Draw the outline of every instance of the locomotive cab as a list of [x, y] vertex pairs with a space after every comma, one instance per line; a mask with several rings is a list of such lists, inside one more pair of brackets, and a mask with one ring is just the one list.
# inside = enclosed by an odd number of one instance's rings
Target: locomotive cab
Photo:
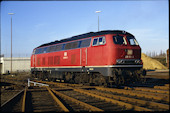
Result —
[[112, 49], [116, 52], [113, 53], [116, 58], [115, 64], [120, 65], [130, 65], [128, 64], [137, 65], [142, 65], [141, 54], [141, 49], [139, 45], [134, 36], [122, 35], [115, 35], [117, 36], [113, 36], [113, 41], [114, 49]]
[[112, 51], [113, 51], [112, 53], [114, 57], [112, 60], [113, 60], [113, 65], [111, 77], [114, 82], [118, 82], [115, 84], [124, 84], [125, 82], [128, 83], [132, 82], [141, 81], [143, 82], [144, 81], [143, 77], [142, 79], [143, 75], [146, 75], [146, 71], [141, 67], [143, 67], [143, 63], [141, 59], [141, 49], [138, 42], [137, 41], [133, 35], [129, 33], [129, 34], [122, 32], [122, 34], [115, 34], [111, 36], [113, 44]]

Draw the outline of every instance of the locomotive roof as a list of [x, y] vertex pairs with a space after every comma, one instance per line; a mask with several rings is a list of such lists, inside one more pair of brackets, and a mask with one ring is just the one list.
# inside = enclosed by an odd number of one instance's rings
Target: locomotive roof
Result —
[[38, 48], [40, 47], [56, 44], [66, 42], [76, 40], [85, 38], [90, 37], [101, 35], [110, 34], [124, 34], [133, 36], [133, 35], [125, 31], [121, 30], [104, 30], [106, 31], [92, 32], [91, 32], [79, 35], [64, 39], [60, 40], [61, 41], [58, 40], [48, 43], [43, 44], [38, 47]]

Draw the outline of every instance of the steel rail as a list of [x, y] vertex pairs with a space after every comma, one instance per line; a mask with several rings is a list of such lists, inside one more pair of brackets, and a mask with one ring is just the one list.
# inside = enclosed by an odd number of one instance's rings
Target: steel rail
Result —
[[7, 78], [9, 79], [1, 79], [1, 82], [6, 82], [18, 85], [22, 85], [26, 86], [28, 84], [23, 82], [23, 81], [15, 79], [11, 79]]
[[164, 96], [156, 95], [152, 95], [155, 93], [146, 93], [139, 91], [133, 91], [122, 89], [108, 88], [99, 87], [95, 87], [96, 89], [106, 91], [117, 93], [121, 94], [122, 92], [122, 94], [134, 96], [140, 97], [144, 98], [142, 97], [146, 98], [158, 100], [160, 101], [161, 100], [165, 100], [163, 101], [169, 102], [169, 95]]
[[133, 90], [142, 91], [150, 92], [157, 93], [168, 94], [169, 96], [169, 91], [165, 90], [158, 89], [150, 88], [146, 88], [137, 87], [133, 88], [124, 88], [127, 89]]
[[78, 100], [74, 98], [68, 96], [59, 92], [54, 90], [54, 89], [51, 90], [57, 95], [61, 97], [66, 99], [67, 100], [71, 101], [75, 103], [88, 109], [90, 109], [90, 111], [98, 112], [101, 111], [99, 112], [103, 111], [103, 110], [88, 104]]
[[170, 89], [169, 86], [154, 86], [154, 89], [157, 89], [168, 90]]
[[25, 112], [25, 107], [26, 99], [27, 87], [25, 87], [23, 98], [22, 105], [22, 112]]
[[[47, 86], [44, 86], [40, 87], [33, 87], [33, 88], [28, 90], [30, 94], [30, 99], [28, 100], [30, 105], [28, 109], [26, 110], [29, 112], [46, 112], [51, 111], [49, 112], [53, 111], [60, 112], [65, 112], [67, 111], [63, 111], [63, 109], [59, 106], [61, 105], [57, 104], [51, 95], [46, 87]], [[36, 89], [34, 89], [34, 88], [38, 88]]]
[[127, 101], [132, 103], [136, 103], [142, 105], [147, 105], [153, 107], [157, 107], [163, 109], [169, 110], [169, 105], [160, 103], [158, 103], [150, 101], [143, 100], [132, 98], [127, 97], [123, 96], [116, 95], [112, 94], [102, 93], [98, 91], [92, 91], [90, 90], [89, 92], [100, 95], [101, 96], [112, 98], [114, 98], [114, 99], [123, 101], [127, 102]]
[[101, 96], [100, 97], [97, 93], [97, 95], [89, 92], [85, 90], [81, 89], [76, 89], [74, 88], [73, 90], [81, 93], [84, 94], [97, 98], [98, 98], [107, 102], [111, 102], [111, 103], [120, 105], [121, 106], [125, 107], [130, 110], [133, 109], [136, 111], [152, 111], [152, 110], [145, 108], [137, 106], [127, 103], [113, 99]]
[[66, 106], [65, 108], [65, 106], [53, 93], [50, 88], [46, 86], [47, 89], [57, 104], [61, 107], [64, 112], [69, 112], [69, 110], [68, 110]]
[[158, 97], [162, 98], [168, 98], [169, 100], [169, 95], [168, 94], [164, 94], [155, 92], [148, 92], [136, 90], [132, 90], [120, 89], [116, 89], [119, 90], [126, 91], [130, 93], [132, 92], [140, 94], [148, 95], [152, 95], [154, 97], [160, 96]]
[[166, 84], [164, 85], [169, 87], [169, 84]]
[[[141, 104], [145, 105], [146, 104], [153, 107], [156, 107], [164, 109], [169, 109], [169, 105], [164, 104], [150, 101], [148, 101], [137, 99], [125, 97], [122, 97], [118, 99], [122, 99], [123, 102], [123, 100], [134, 101]], [[73, 88], [71, 88], [77, 86], [81, 86], [76, 84], [77, 85], [72, 84], [74, 85], [69, 85], [65, 83], [64, 84], [62, 83], [57, 83], [49, 82], [50, 84], [54, 84], [58, 86], [63, 88], [66, 87], [71, 89], [75, 89]], [[142, 95], [138, 97], [147, 97], [142, 94]], [[94, 87], [97, 89], [99, 89], [99, 87]], [[150, 97], [150, 96], [148, 97], [152, 99], [154, 97]], [[126, 93], [124, 94], [129, 94], [129, 96], [131, 92], [130, 93]], [[115, 96], [114, 96], [114, 98], [119, 98]], [[133, 94], [132, 96], [136, 95], [137, 94]], [[45, 83], [48, 83], [46, 82], [42, 81]], [[71, 87], [67, 87], [69, 86], [73, 86]], [[124, 90], [125, 92], [128, 90]], [[158, 98], [159, 100], [161, 99], [159, 98]], [[165, 98], [160, 98], [163, 99]], [[166, 86], [168, 86], [167, 84]], [[108, 89], [107, 91], [109, 91]]]
[[[153, 98], [157, 100], [164, 100], [168, 102], [169, 102], [169, 95], [167, 94], [162, 94], [158, 93], [148, 92], [134, 91], [127, 90], [121, 89], [113, 89], [116, 91], [121, 92], [125, 92], [126, 94], [130, 94], [131, 93], [136, 96], [136, 95], [140, 97], [145, 97], [153, 99], [151, 98]], [[73, 84], [61, 83], [56, 83], [43, 81], [39, 81], [45, 83], [51, 84], [55, 85], [54, 84], [60, 87], [64, 87], [67, 86], [68, 87], [69, 86], [74, 87], [79, 86], [81, 86], [77, 84]], [[110, 89], [112, 88], [109, 88], [106, 90]], [[97, 88], [99, 87], [94, 87]], [[102, 88], [101, 86], [100, 88]]]
[[[131, 95], [140, 97], [144, 97], [152, 99], [152, 98], [158, 100], [163, 100], [167, 102], [169, 102], [169, 94], [164, 94], [158, 93], [148, 92], [134, 91], [127, 90], [123, 89], [115, 89], [113, 90], [117, 91], [121, 93], [125, 93]], [[81, 86], [77, 84], [73, 84], [61, 83], [55, 83], [42, 81], [40, 82], [51, 84], [55, 85], [54, 84], [60, 87], [64, 87], [67, 86], [68, 87], [69, 86], [74, 87], [79, 86]], [[110, 89], [112, 88], [109, 88], [106, 90]], [[99, 87], [94, 87], [97, 88]]]
[[7, 101], [1, 105], [1, 110], [3, 111], [7, 111], [5, 110], [9, 111], [8, 110], [11, 106], [14, 101], [15, 103], [15, 99], [17, 99], [24, 91], [24, 89], [22, 90], [16, 94], [11, 98]]

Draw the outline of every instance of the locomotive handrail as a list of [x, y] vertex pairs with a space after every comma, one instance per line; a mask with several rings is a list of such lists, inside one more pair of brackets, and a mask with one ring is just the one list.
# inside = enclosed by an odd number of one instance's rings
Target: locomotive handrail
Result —
[[28, 87], [30, 87], [30, 83], [33, 83], [35, 87], [36, 85], [40, 86], [50, 86], [48, 84], [38, 83], [39, 82], [30, 81], [29, 77], [28, 80]]

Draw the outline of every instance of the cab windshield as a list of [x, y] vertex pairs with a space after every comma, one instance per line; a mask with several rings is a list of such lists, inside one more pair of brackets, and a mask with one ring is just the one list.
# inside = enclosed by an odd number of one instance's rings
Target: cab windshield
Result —
[[113, 36], [113, 41], [115, 44], [119, 44], [120, 45], [125, 44], [126, 46], [127, 43], [125, 39], [125, 37], [121, 36]]
[[126, 36], [126, 38], [125, 40], [125, 36], [121, 36], [117, 35], [118, 36], [113, 36], [113, 41], [115, 44], [124, 45], [122, 44], [127, 45], [126, 39], [127, 39], [128, 43], [131, 45], [139, 45], [135, 38], [131, 36]]
[[130, 45], [139, 45], [135, 38], [131, 36], [128, 36], [126, 37]]

